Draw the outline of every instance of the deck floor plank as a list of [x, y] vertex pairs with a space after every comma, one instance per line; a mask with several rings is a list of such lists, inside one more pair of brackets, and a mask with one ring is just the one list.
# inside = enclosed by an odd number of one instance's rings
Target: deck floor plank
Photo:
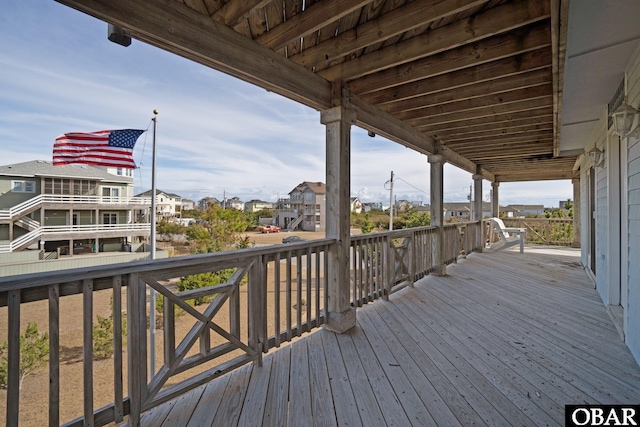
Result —
[[318, 331], [307, 338], [308, 342], [310, 372], [311, 402], [311, 408], [313, 419], [313, 424], [317, 427], [330, 427], [335, 425], [335, 409], [331, 395], [331, 388], [325, 355], [323, 347], [321, 335], [323, 331]]
[[243, 405], [244, 400], [253, 365], [246, 365], [230, 373], [229, 381], [220, 402], [220, 406], [211, 425], [223, 427], [237, 425]]
[[336, 415], [337, 425], [344, 426], [361, 426], [363, 425], [359, 415], [355, 398], [352, 391], [346, 369], [335, 334], [331, 333], [321, 333], [331, 388], [332, 397]]
[[365, 368], [370, 386], [377, 398], [378, 403], [385, 420], [385, 424], [389, 426], [411, 426], [409, 419], [401, 404], [399, 399], [394, 392], [389, 380], [385, 374], [373, 348], [367, 337], [361, 327], [357, 327], [352, 329], [348, 334], [354, 345], [358, 350], [358, 355], [362, 363]]
[[256, 425], [260, 425], [263, 419], [273, 357], [264, 357], [262, 367], [253, 367], [251, 375], [243, 405], [243, 409], [238, 424], [246, 426]]
[[[579, 377], [574, 380], [591, 384], [594, 397], [599, 400], [613, 392], [629, 398], [637, 394], [637, 388], [626, 384], [619, 365], [606, 360], [608, 354], [602, 354], [601, 358], [593, 357], [589, 354], [575, 349], [579, 342], [571, 342], [573, 338], [568, 336], [563, 340], [556, 336], [553, 328], [542, 329], [528, 322], [524, 317], [536, 316], [535, 312], [527, 311], [513, 312], [503, 307], [496, 309], [495, 298], [489, 300], [478, 298], [476, 294], [470, 296], [469, 291], [452, 286], [445, 291], [448, 295], [456, 293], [457, 301], [466, 300], [473, 308], [484, 307], [488, 309], [493, 308], [490, 318], [494, 318], [493, 322], [506, 333], [510, 333], [514, 340], [522, 345], [530, 345], [530, 351], [539, 353], [545, 360], [554, 362], [558, 366], [568, 370], [568, 377]], [[489, 317], [484, 317], [482, 321], [490, 321]]]
[[273, 357], [264, 415], [263, 420], [263, 425], [277, 427], [287, 425], [289, 391], [290, 353], [290, 346], [286, 345], [271, 355]]
[[230, 377], [230, 375], [225, 375], [218, 379], [207, 384], [202, 394], [198, 405], [193, 412], [191, 417], [187, 425], [189, 427], [197, 427], [211, 424], [219, 407], [221, 399], [223, 395]]
[[391, 296], [389, 301], [377, 301], [357, 309], [357, 327], [339, 336], [326, 330], [316, 330], [267, 353], [263, 366], [245, 366], [143, 415], [142, 426], [189, 424], [194, 426], [209, 425], [323, 426], [416, 425], [478, 426], [511, 425], [563, 425], [565, 404], [636, 404], [640, 399], [640, 368], [619, 336], [590, 279], [579, 264], [579, 251], [566, 248], [526, 247], [524, 255], [512, 250], [472, 255], [447, 269], [447, 276], [428, 276]]
[[312, 413], [309, 361], [308, 349], [306, 340], [298, 340], [291, 344], [291, 362], [289, 388], [290, 388], [289, 411], [289, 425], [313, 425]]
[[384, 418], [377, 402], [375, 393], [372, 390], [367, 377], [366, 369], [362, 364], [358, 354], [358, 350], [354, 345], [353, 341], [348, 334], [336, 335], [341, 352], [354, 396], [361, 419], [364, 426], [382, 425], [384, 422]]
[[[538, 405], [532, 401], [532, 396], [535, 396], [534, 388], [517, 374], [493, 358], [485, 358], [487, 352], [475, 351], [472, 347], [476, 339], [484, 337], [471, 336], [466, 322], [460, 324], [465, 330], [458, 329], [455, 325], [442, 326], [440, 317], [443, 313], [433, 314], [428, 312], [415, 311], [411, 301], [404, 301], [389, 311], [400, 322], [412, 322], [422, 329], [429, 328], [433, 333], [437, 334], [454, 350], [462, 356], [462, 360], [473, 364], [474, 369], [483, 376], [501, 393], [512, 402], [532, 421], [541, 426], [550, 425], [563, 422], [564, 418], [559, 416], [555, 419]], [[539, 400], [545, 400], [545, 406], [551, 406], [551, 414], [557, 413], [561, 408], [544, 395], [540, 395]], [[498, 404], [499, 409], [507, 406]], [[507, 412], [507, 419], [512, 418]], [[491, 404], [498, 403], [492, 399]], [[474, 384], [478, 381], [471, 379]], [[406, 312], [406, 317], [401, 314]], [[419, 312], [421, 317], [416, 316]]]

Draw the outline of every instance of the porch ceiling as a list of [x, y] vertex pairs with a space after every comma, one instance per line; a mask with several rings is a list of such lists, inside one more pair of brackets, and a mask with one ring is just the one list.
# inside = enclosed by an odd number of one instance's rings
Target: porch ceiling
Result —
[[223, 0], [58, 0], [63, 3], [121, 27], [132, 37], [224, 72], [319, 110], [332, 107], [341, 82], [357, 115], [357, 125], [423, 153], [443, 152], [449, 162], [472, 173], [480, 166], [486, 180], [515, 181], [572, 178], [576, 154], [559, 157], [559, 117], [568, 9], [566, 0]]

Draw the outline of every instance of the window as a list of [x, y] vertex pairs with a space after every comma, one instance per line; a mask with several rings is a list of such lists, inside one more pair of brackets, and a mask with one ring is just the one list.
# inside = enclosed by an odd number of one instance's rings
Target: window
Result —
[[35, 182], [33, 181], [12, 181], [12, 191], [14, 192], [27, 193], [34, 193], [35, 191]]
[[117, 174], [118, 176], [122, 176], [123, 174], [123, 169], [119, 167], [118, 169], [117, 167]]
[[103, 213], [103, 224], [117, 224], [118, 222], [118, 216], [117, 212], [113, 212], [115, 213]]
[[106, 197], [119, 197], [120, 195], [120, 188], [116, 187], [103, 187], [102, 190], [102, 195]]

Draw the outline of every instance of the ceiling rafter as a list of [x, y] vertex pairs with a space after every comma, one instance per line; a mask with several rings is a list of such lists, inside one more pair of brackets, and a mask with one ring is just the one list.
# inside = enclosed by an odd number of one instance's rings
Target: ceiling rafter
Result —
[[320, 71], [319, 74], [329, 80], [339, 80], [347, 81], [430, 56], [507, 32], [549, 18], [549, 3], [536, 0], [517, 0], [494, 8], [468, 18], [402, 41]]
[[332, 2], [324, 2], [316, 3], [310, 6], [301, 13], [287, 18], [286, 21], [263, 34], [255, 39], [255, 41], [271, 49], [276, 50], [286, 46], [290, 42], [297, 41], [301, 38], [330, 24], [368, 4], [372, 0], [360, 0], [355, 2], [352, 0], [339, 0]]
[[483, 3], [487, 0], [423, 0], [413, 2], [389, 12], [381, 17], [364, 23], [356, 28], [344, 31], [337, 35], [292, 57], [291, 60], [308, 68], [321, 66], [371, 45], [401, 34], [407, 31], [426, 24], [463, 11]]
[[380, 108], [392, 114], [423, 108], [429, 106], [439, 105], [447, 103], [459, 101], [526, 88], [544, 85], [551, 84], [552, 80], [550, 73], [547, 68], [517, 75], [511, 75], [492, 80], [469, 85], [462, 88], [455, 88], [417, 97], [386, 105], [382, 105]]
[[549, 69], [549, 62], [551, 58], [551, 51], [547, 47], [538, 50], [491, 62], [454, 71], [446, 74], [442, 74], [380, 90], [361, 95], [368, 102], [379, 105], [391, 104], [416, 97], [464, 87], [473, 84], [491, 81], [495, 79], [509, 77], [536, 70]]
[[549, 46], [550, 42], [548, 31], [548, 23], [542, 22], [529, 27], [514, 31], [512, 34], [504, 34], [488, 38], [472, 44], [466, 45], [406, 64], [368, 75], [350, 82], [350, 86], [353, 92], [358, 95], [402, 84], [409, 83], [432, 76], [453, 72], [458, 70], [509, 57]]
[[215, 20], [227, 26], [234, 26], [238, 24], [240, 20], [245, 19], [253, 12], [258, 9], [263, 8], [273, 0], [230, 0], [211, 16]]
[[515, 125], [506, 127], [496, 128], [490, 130], [462, 133], [448, 133], [440, 132], [435, 136], [431, 137], [438, 140], [443, 140], [450, 144], [461, 141], [472, 140], [476, 138], [490, 137], [496, 139], [502, 137], [506, 137], [541, 130], [553, 130], [553, 122], [550, 121], [544, 124], [535, 124], [519, 126]]
[[402, 112], [394, 115], [402, 120], [412, 120], [427, 117], [435, 117], [441, 115], [457, 112], [469, 112], [476, 109], [495, 106], [506, 106], [511, 103], [520, 102], [525, 96], [529, 99], [535, 99], [549, 96], [549, 91], [551, 87], [550, 83], [531, 87], [502, 92], [468, 99], [463, 99], [447, 103], [437, 104], [430, 104], [425, 107]]
[[552, 98], [550, 94], [546, 96], [534, 99], [527, 99], [504, 105], [491, 106], [467, 111], [455, 112], [436, 116], [419, 118], [420, 119], [407, 120], [407, 123], [419, 129], [423, 126], [427, 126], [437, 124], [442, 124], [461, 121], [466, 121], [472, 119], [483, 118], [529, 110], [541, 107], [552, 106]]
[[426, 133], [433, 132], [437, 132], [441, 130], [450, 130], [455, 131], [462, 130], [479, 126], [487, 126], [491, 127], [498, 126], [507, 126], [513, 121], [524, 119], [543, 120], [547, 120], [551, 118], [552, 108], [545, 106], [511, 113], [499, 114], [488, 117], [484, 117], [451, 123], [439, 123], [432, 125], [421, 126], [420, 130]]

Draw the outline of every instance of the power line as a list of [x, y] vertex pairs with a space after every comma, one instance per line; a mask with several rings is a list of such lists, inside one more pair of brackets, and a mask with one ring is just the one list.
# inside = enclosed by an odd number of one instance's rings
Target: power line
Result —
[[429, 193], [417, 187], [412, 184], [401, 178], [396, 175], [394, 175], [394, 178], [402, 181], [411, 187], [425, 194], [426, 195], [430, 194]]

